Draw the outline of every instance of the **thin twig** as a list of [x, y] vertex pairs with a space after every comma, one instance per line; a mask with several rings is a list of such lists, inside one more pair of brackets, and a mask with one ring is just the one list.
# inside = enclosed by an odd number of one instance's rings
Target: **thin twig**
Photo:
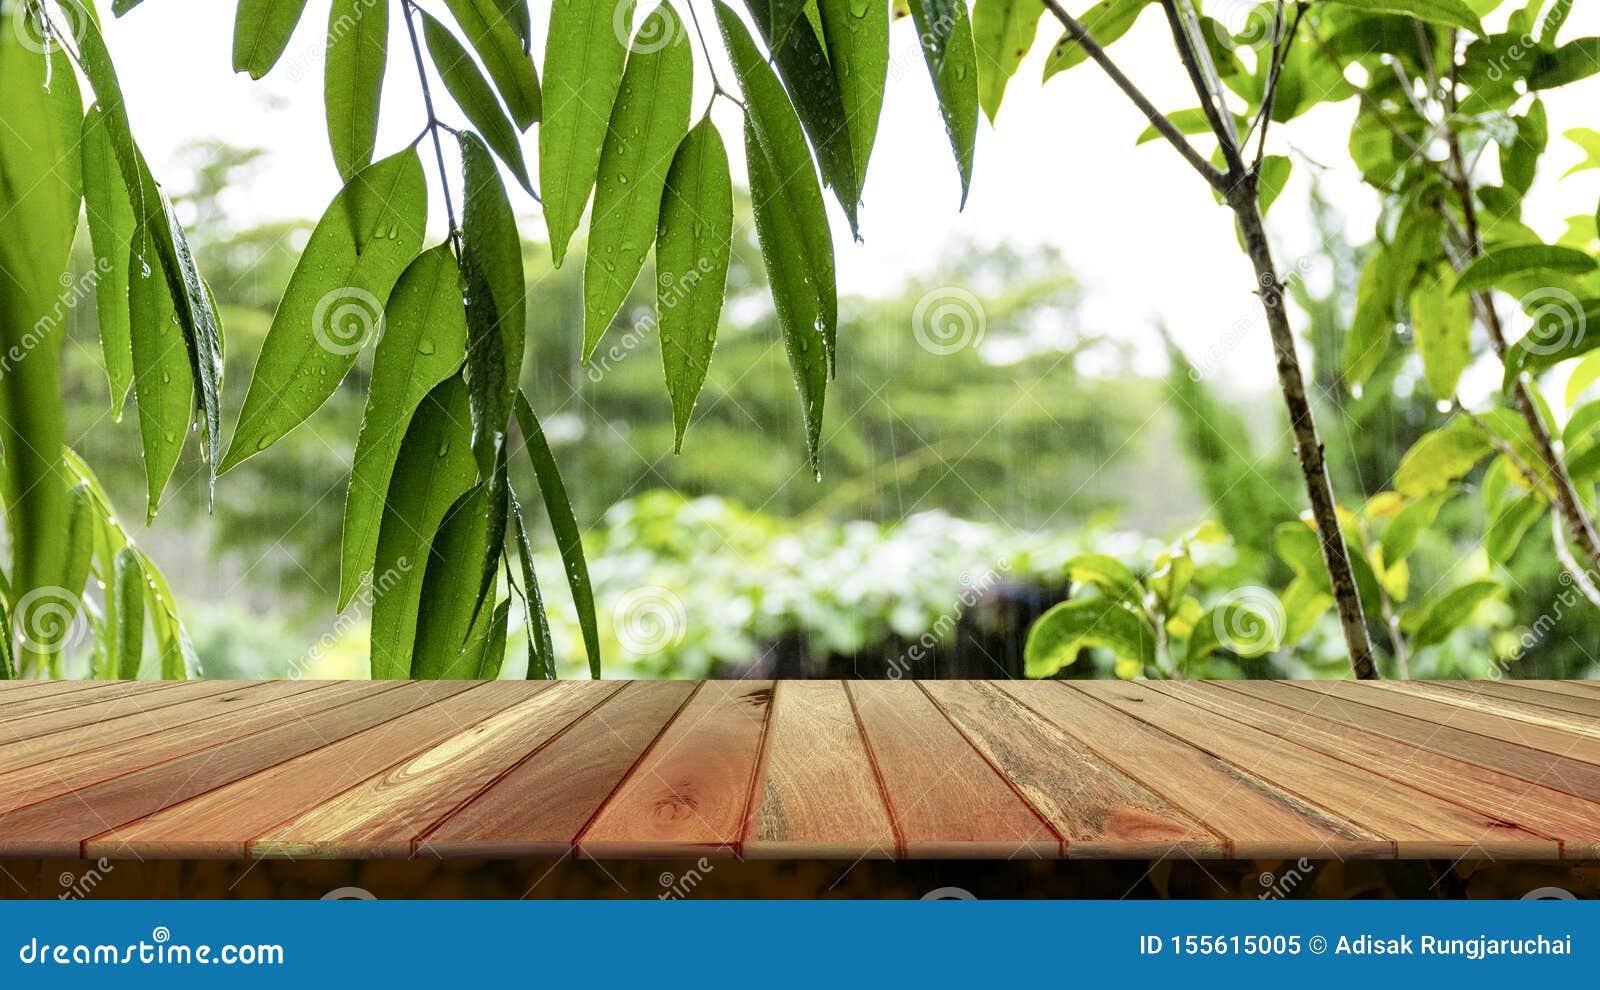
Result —
[[448, 239], [459, 261], [459, 248], [460, 228], [457, 221], [439, 134], [441, 128], [453, 134], [457, 133], [442, 123], [436, 113], [419, 40], [412, 15], [420, 10], [413, 0], [403, 0], [403, 13], [411, 46], [413, 51], [428, 120], [426, 129], [431, 135], [445, 203], [449, 228]]

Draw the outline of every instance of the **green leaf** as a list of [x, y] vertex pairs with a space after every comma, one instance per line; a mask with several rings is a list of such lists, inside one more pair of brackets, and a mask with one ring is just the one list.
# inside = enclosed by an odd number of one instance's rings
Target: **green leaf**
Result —
[[506, 0], [445, 0], [447, 6], [487, 69], [519, 130], [524, 131], [541, 117], [542, 97], [537, 71], [528, 53], [530, 25], [526, 1], [510, 2]]
[[137, 222], [99, 105], [91, 106], [83, 121], [81, 143], [84, 203], [94, 256], [97, 322], [108, 379], [113, 420], [120, 420], [127, 396], [133, 384], [128, 259]]
[[19, 677], [13, 652], [13, 635], [6, 596], [0, 595], [0, 680], [13, 680]]
[[1455, 631], [1471, 618], [1481, 604], [1499, 592], [1502, 586], [1491, 580], [1477, 580], [1454, 589], [1430, 604], [1422, 614], [1411, 641], [1413, 651], [1418, 652], [1443, 642]]
[[525, 162], [518, 134], [471, 57], [450, 31], [430, 15], [422, 11], [423, 31], [430, 55], [445, 87], [474, 128], [481, 132], [485, 140], [526, 190], [533, 192], [532, 182]]
[[979, 109], [977, 58], [965, 3], [960, 0], [908, 0], [936, 93], [947, 133], [956, 158], [962, 186], [961, 205], [965, 204], [971, 181]]
[[384, 301], [421, 246], [426, 220], [427, 195], [423, 169], [414, 147], [362, 169], [334, 199], [312, 233], [277, 310], [263, 346], [221, 472], [262, 451], [303, 422], [331, 396], [364, 347], [381, 332]]
[[456, 374], [465, 357], [467, 330], [461, 298], [461, 273], [447, 244], [423, 252], [407, 269], [392, 292], [385, 314], [385, 330], [376, 347], [367, 399], [359, 433], [345, 507], [338, 606], [342, 612], [373, 565], [384, 502], [406, 427], [420, 403], [437, 385]]
[[1574, 40], [1552, 51], [1539, 51], [1534, 58], [1534, 64], [1527, 77], [1527, 84], [1530, 90], [1548, 90], [1585, 79], [1600, 71], [1600, 37], [1589, 37]]
[[525, 395], [518, 391], [516, 412], [528, 455], [534, 469], [551, 526], [563, 563], [579, 620], [592, 678], [601, 678], [601, 661], [592, 587], [582, 545], [581, 535], [559, 470], [542, 429]]
[[535, 570], [533, 552], [521, 506], [513, 493], [510, 498], [510, 506], [518, 547], [518, 554], [523, 579], [524, 619], [528, 653], [525, 679], [555, 679], [557, 675], [554, 651], [548, 617]]
[[583, 279], [584, 311], [583, 360], [586, 364], [628, 295], [654, 242], [667, 174], [676, 150], [688, 131], [694, 71], [693, 58], [685, 28], [669, 4], [662, 3], [645, 18], [628, 59], [600, 157]]
[[807, 274], [809, 260], [804, 235], [806, 222], [790, 192], [796, 183], [782, 183], [779, 177], [783, 172], [767, 155], [753, 125], [747, 119], [745, 135], [747, 169], [758, 238], [795, 385], [800, 397], [809, 461], [814, 472], [820, 477], [821, 429], [829, 366], [827, 338], [817, 332], [825, 324], [818, 310], [814, 283]]
[[1270, 155], [1263, 159], [1258, 180], [1258, 201], [1263, 215], [1267, 213], [1286, 187], [1292, 172], [1292, 160], [1286, 156]]
[[1079, 652], [1088, 646], [1110, 649], [1118, 659], [1138, 662], [1142, 667], [1156, 663], [1155, 632], [1147, 620], [1114, 599], [1104, 598], [1064, 602], [1050, 609], [1030, 628], [1024, 650], [1026, 676], [1030, 678], [1049, 677], [1075, 661]]
[[272, 69], [282, 56], [307, 4], [307, 0], [239, 0], [233, 36], [233, 68], [235, 72], [248, 72], [253, 79], [261, 79]]
[[1069, 559], [1064, 568], [1068, 577], [1074, 582], [1094, 584], [1110, 597], [1135, 601], [1141, 600], [1143, 593], [1143, 587], [1130, 569], [1116, 558], [1101, 554], [1082, 554]]
[[572, 0], [552, 5], [544, 67], [545, 111], [539, 134], [539, 166], [540, 184], [554, 264], [559, 268], [594, 185], [611, 112], [620, 88], [632, 19], [633, 0]]
[[447, 512], [476, 482], [476, 466], [471, 452], [470, 421], [466, 386], [459, 377], [449, 378], [434, 389], [420, 404], [407, 429], [388, 490], [373, 571], [374, 598], [371, 623], [371, 678], [410, 678], [421, 594], [433, 541]]
[[1449, 493], [1439, 492], [1410, 502], [1389, 522], [1380, 539], [1385, 567], [1390, 567], [1406, 559], [1414, 551], [1420, 533], [1432, 525], [1440, 509], [1449, 497]]
[[1504, 280], [1531, 272], [1551, 271], [1582, 275], [1595, 271], [1598, 266], [1594, 258], [1584, 252], [1570, 248], [1540, 244], [1517, 244], [1494, 249], [1481, 256], [1459, 275], [1452, 290], [1457, 295], [1501, 287]]
[[1600, 300], [1581, 301], [1564, 290], [1550, 288], [1531, 292], [1520, 300], [1530, 322], [1529, 329], [1506, 351], [1503, 387], [1509, 390], [1520, 375], [1537, 374], [1570, 359], [1584, 355], [1600, 347]]
[[473, 446], [481, 475], [490, 476], [502, 447], [513, 395], [519, 381], [525, 341], [526, 314], [525, 289], [520, 240], [513, 213], [497, 169], [482, 142], [469, 132], [460, 134], [465, 192], [462, 245], [462, 275], [466, 290], [467, 350], [467, 378], [473, 415]]
[[1448, 490], [1454, 483], [1467, 475], [1493, 449], [1488, 439], [1464, 417], [1444, 427], [1424, 434], [1403, 457], [1396, 474], [1395, 489], [1408, 498], [1420, 498]]
[[[776, 14], [771, 8], [793, 0], [745, 0], [747, 5], [772, 54], [772, 61], [814, 150], [824, 184], [831, 187], [847, 218], [852, 234], [859, 237], [858, 226], [859, 185], [845, 107], [834, 71], [827, 58], [816, 29], [808, 18]], [[794, 12], [802, 11], [805, 4], [795, 4]], [[785, 18], [789, 22], [773, 25], [777, 18]]]
[[325, 52], [325, 111], [333, 158], [341, 178], [347, 182], [373, 161], [383, 81], [386, 69], [389, 13], [389, 0], [332, 0]]
[[[1106, 48], [1125, 35], [1152, 0], [1101, 0], [1078, 19], [1088, 33], [1102, 48]], [[1052, 50], [1044, 68], [1043, 79], [1047, 80], [1057, 73], [1076, 67], [1087, 60], [1087, 52], [1068, 34], [1064, 34]]]
[[72, 600], [82, 599], [94, 557], [96, 526], [93, 501], [87, 484], [81, 481], [72, 485], [68, 492], [69, 514], [67, 527], [60, 544], [63, 562], [61, 586]]
[[678, 148], [666, 178], [656, 238], [657, 305], [665, 378], [673, 409], [675, 430], [674, 451], [680, 451], [690, 415], [705, 381], [715, 343], [729, 266], [733, 217], [731, 178], [726, 150], [719, 134], [708, 116], [692, 129]]
[[1531, 494], [1507, 502], [1491, 518], [1485, 532], [1483, 541], [1486, 553], [1490, 559], [1504, 565], [1508, 565], [1531, 527], [1543, 517], [1548, 508], [1547, 504]]
[[[484, 557], [490, 550], [487, 526], [488, 491], [480, 484], [461, 497], [449, 511], [432, 542], [418, 607], [415, 644], [409, 676], [414, 679], [459, 679], [476, 677], [480, 659], [472, 645], [474, 621], [477, 616], [479, 573]], [[488, 620], [493, 609], [481, 613]]]
[[1287, 610], [1276, 596], [1265, 588], [1246, 588], [1229, 594], [1199, 620], [1190, 639], [1186, 662], [1191, 664], [1210, 655], [1220, 649], [1228, 651], [1243, 659], [1255, 659], [1281, 647], [1288, 628]]
[[159, 253], [151, 248], [148, 230], [140, 230], [134, 237], [128, 263], [129, 308], [131, 323], [130, 349], [147, 485], [147, 520], [154, 520], [162, 495], [180, 457], [192, 419], [194, 387], [187, 355], [174, 339], [179, 320], [168, 286], [165, 268]]
[[1417, 347], [1422, 359], [1426, 379], [1435, 397], [1445, 401], [1454, 396], [1460, 377], [1471, 361], [1470, 340], [1472, 325], [1471, 301], [1467, 296], [1450, 294], [1443, 281], [1425, 277], [1413, 291], [1410, 300], [1411, 318]]
[[1574, 128], [1564, 132], [1564, 136], [1578, 146], [1584, 153], [1584, 159], [1568, 170], [1564, 177], [1592, 169], [1600, 169], [1600, 132], [1590, 128]]
[[1313, 581], [1305, 578], [1295, 578], [1281, 597], [1287, 621], [1283, 638], [1283, 643], [1292, 644], [1300, 642], [1310, 631], [1319, 619], [1331, 609], [1333, 602], [1332, 595], [1321, 588]]
[[996, 118], [1007, 84], [1032, 46], [1037, 35], [1039, 22], [1045, 11], [1043, 4], [1020, 0], [976, 0], [972, 8], [971, 20], [977, 57], [979, 97], [981, 106], [992, 123]]
[[1387, 352], [1395, 330], [1396, 273], [1390, 252], [1380, 246], [1364, 267], [1358, 284], [1356, 308], [1344, 346], [1343, 361], [1344, 375], [1351, 384], [1363, 384], [1378, 368]]
[[854, 163], [858, 195], [862, 191], [879, 123], [886, 85], [889, 55], [889, 5], [878, 0], [819, 0], [818, 4], [828, 62], [833, 70], [846, 117]]
[[117, 677], [123, 679], [137, 679], [142, 662], [145, 618], [144, 603], [145, 579], [139, 553], [131, 546], [124, 546], [116, 555], [114, 581], [107, 593], [116, 597], [116, 625], [112, 632], [117, 644]]
[[1339, 4], [1373, 13], [1389, 13], [1410, 16], [1424, 21], [1461, 29], [1481, 37], [1485, 33], [1475, 13], [1463, 0], [1334, 0]]

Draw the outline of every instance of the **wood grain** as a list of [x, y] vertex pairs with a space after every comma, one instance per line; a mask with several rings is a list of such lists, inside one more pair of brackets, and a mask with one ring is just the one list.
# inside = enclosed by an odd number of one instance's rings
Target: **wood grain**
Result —
[[15, 717], [0, 724], [0, 745], [7, 745], [84, 726], [100, 728], [116, 724], [119, 720], [233, 690], [228, 682], [201, 681], [180, 685], [165, 685], [166, 690], [127, 692], [105, 700]]
[[419, 854], [446, 857], [546, 856], [559, 857], [571, 851], [582, 829], [696, 690], [692, 681], [631, 682], [562, 736], [513, 769], [426, 835], [418, 846]]
[[276, 825], [296, 817], [402, 761], [527, 698], [529, 691], [512, 681], [479, 685], [456, 683], [440, 687], [437, 700], [387, 721], [89, 839], [85, 844], [85, 856], [161, 858], [230, 858], [247, 856], [250, 841]]
[[1256, 858], [1295, 858], [1309, 849], [1336, 849], [1343, 859], [1393, 856], [1392, 843], [1270, 782], [1241, 770], [1117, 710], [1073, 687], [1069, 682], [1005, 682], [999, 686], [1019, 702], [1075, 738], [1087, 748], [1226, 839], [1228, 856]]
[[617, 789], [577, 840], [580, 854], [593, 858], [728, 855], [739, 852], [773, 691], [772, 681], [706, 681]]
[[6, 726], [22, 718], [39, 714], [64, 713], [82, 707], [94, 706], [131, 696], [168, 690], [178, 686], [167, 682], [148, 681], [80, 682], [89, 686], [70, 692], [36, 695], [6, 703], [0, 710], [0, 741], [10, 738], [4, 734]]
[[1531, 704], [1490, 693], [1476, 682], [1464, 687], [1452, 687], [1453, 682], [1406, 682], [1393, 684], [1390, 690], [1403, 692], [1495, 716], [1600, 740], [1600, 721], [1588, 716], [1573, 715], [1542, 704]]
[[1214, 714], [1194, 705], [1136, 683], [1085, 682], [1080, 689], [1217, 757], [1274, 783], [1394, 841], [1398, 855], [1427, 858], [1452, 858], [1471, 854], [1500, 857], [1557, 858], [1560, 844], [1513, 824], [1462, 808], [1360, 768], [1327, 758], [1301, 745]]
[[412, 856], [416, 841], [434, 825], [620, 689], [618, 682], [557, 682], [534, 690], [532, 696], [429, 748], [385, 772], [372, 777], [323, 804], [268, 830], [249, 844], [252, 855], [306, 858], [399, 858]]
[[1213, 857], [1227, 855], [1227, 840], [1103, 759], [1054, 724], [1021, 705], [995, 685], [985, 682], [924, 682], [924, 687], [966, 738], [1001, 772], [1065, 839], [1065, 856], [1092, 858], [1161, 858], [1171, 854]]
[[967, 858], [1054, 857], [1062, 851], [1062, 839], [972, 747], [916, 683], [908, 681], [862, 681], [846, 684], [873, 758], [880, 772], [894, 824], [902, 844], [900, 855], [912, 858]]
[[1600, 719], [1600, 697], [1587, 695], [1569, 688], [1559, 694], [1544, 690], [1532, 689], [1502, 681], [1437, 681], [1434, 685], [1452, 690], [1468, 692], [1482, 697], [1516, 702], [1520, 705], [1531, 705], [1537, 708], [1545, 708], [1580, 716], [1594, 724], [1596, 719]]
[[781, 681], [775, 689], [761, 776], [743, 844], [743, 855], [753, 858], [786, 858], [831, 857], [852, 853], [863, 858], [887, 858], [904, 854], [903, 843], [891, 824], [878, 772], [867, 749], [850, 699], [840, 681]]

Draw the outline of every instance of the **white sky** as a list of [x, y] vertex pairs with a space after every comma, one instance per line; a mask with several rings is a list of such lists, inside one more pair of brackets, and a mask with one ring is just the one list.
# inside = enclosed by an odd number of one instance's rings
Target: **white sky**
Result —
[[[1165, 144], [1134, 145], [1145, 121], [1094, 65], [1083, 65], [1041, 87], [1043, 39], [1012, 81], [996, 129], [981, 123], [970, 199], [960, 213], [958, 177], [911, 24], [894, 26], [889, 90], [863, 200], [861, 245], [851, 242], [841, 213], [835, 217], [841, 291], [866, 294], [889, 291], [964, 241], [1057, 246], [1087, 289], [1088, 327], [1139, 337], [1158, 321], [1171, 326], [1192, 356], [1222, 345], [1233, 326], [1253, 313], [1252, 275], [1235, 242], [1228, 213]], [[321, 47], [329, 0], [312, 0], [284, 58], [264, 81], [231, 72], [232, 3], [227, 0], [149, 0], [107, 29], [138, 135], [159, 176], [172, 174], [180, 146], [206, 136], [272, 151], [258, 181], [229, 204], [245, 220], [320, 215], [338, 188], [323, 124]], [[1581, 154], [1559, 135], [1573, 126], [1598, 126], [1590, 87], [1548, 97], [1553, 149], [1528, 211], [1548, 237], [1559, 236], [1566, 216], [1592, 212], [1600, 195], [1600, 171], [1555, 181]], [[1275, 130], [1276, 153], [1293, 147], [1329, 167], [1324, 188], [1343, 207], [1357, 241], [1369, 237], [1376, 211], [1372, 195], [1359, 185], [1345, 148], [1354, 100]], [[1194, 105], [1193, 95], [1172, 54], [1165, 20], [1151, 10], [1112, 53], [1160, 107], [1171, 111]], [[420, 95], [402, 23], [396, 15], [378, 153], [409, 143], [423, 123]], [[1282, 267], [1316, 247], [1304, 205], [1308, 171], [1298, 161], [1296, 179], [1270, 218]], [[1227, 347], [1227, 373], [1248, 385], [1272, 380], [1267, 347]], [[1600, 34], [1600, 4], [1573, 13], [1562, 38]], [[733, 154], [739, 155], [737, 110], [724, 102], [717, 118]], [[695, 0], [703, 24], [714, 31], [708, 0]], [[543, 0], [535, 0], [536, 37], [543, 34]], [[705, 84], [694, 100], [697, 114], [710, 88]], [[1054, 40], [1058, 33], [1045, 24], [1040, 38]]]

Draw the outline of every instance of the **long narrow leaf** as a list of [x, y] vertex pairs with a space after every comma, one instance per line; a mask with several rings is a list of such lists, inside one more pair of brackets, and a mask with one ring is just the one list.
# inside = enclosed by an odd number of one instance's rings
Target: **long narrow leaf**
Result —
[[446, 4], [487, 69], [519, 130], [524, 131], [541, 117], [542, 97], [537, 71], [528, 53], [530, 22], [526, 0], [446, 0]]
[[330, 11], [325, 58], [325, 112], [333, 158], [341, 178], [348, 181], [373, 161], [381, 96], [387, 61], [389, 0], [334, 0]]
[[112, 417], [119, 421], [133, 381], [129, 303], [129, 274], [127, 262], [137, 222], [104, 120], [104, 113], [98, 105], [90, 108], [82, 123], [82, 158], [84, 202], [94, 256], [97, 321], [110, 391]]
[[889, 4], [872, 0], [819, 0], [818, 6], [829, 65], [835, 77], [845, 114], [854, 161], [858, 198], [864, 191], [867, 171], [878, 128], [886, 87], [889, 57]]
[[428, 49], [447, 91], [456, 101], [471, 124], [476, 128], [525, 189], [532, 193], [533, 188], [516, 130], [506, 116], [494, 94], [469, 54], [445, 26], [424, 11], [422, 15], [424, 33]]
[[307, 0], [239, 0], [233, 38], [233, 68], [235, 72], [248, 72], [253, 79], [261, 79], [271, 70], [282, 56], [307, 4]]

